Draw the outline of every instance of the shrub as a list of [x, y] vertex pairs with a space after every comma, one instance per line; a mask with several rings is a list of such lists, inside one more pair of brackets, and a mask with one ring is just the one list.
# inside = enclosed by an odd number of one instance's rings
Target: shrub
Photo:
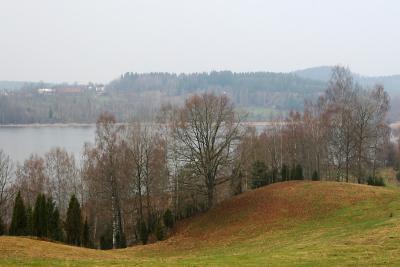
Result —
[[90, 247], [90, 230], [89, 225], [86, 217], [85, 220], [83, 227], [82, 234], [82, 245], [85, 247]]
[[127, 247], [126, 238], [124, 233], [120, 233], [118, 232], [116, 236], [117, 248], [125, 248]]
[[269, 182], [268, 168], [264, 162], [258, 160], [253, 163], [252, 168], [251, 174], [252, 176], [252, 188], [254, 189], [263, 186], [267, 185]]
[[319, 175], [317, 171], [314, 171], [312, 177], [312, 181], [319, 181], [320, 179]]
[[376, 177], [374, 178], [370, 176], [367, 180], [367, 184], [373, 186], [385, 186], [384, 180], [380, 177]]
[[174, 224], [174, 218], [172, 213], [170, 209], [167, 209], [164, 214], [163, 217], [163, 221], [165, 226], [169, 228], [172, 228]]
[[296, 172], [295, 179], [296, 180], [302, 180], [304, 179], [303, 174], [303, 169], [301, 165], [299, 163], [296, 167], [295, 174]]
[[282, 165], [281, 173], [282, 181], [288, 181], [290, 177], [290, 171], [287, 165], [285, 164]]
[[0, 216], [0, 236], [5, 234], [5, 227], [2, 219]]
[[156, 224], [155, 233], [156, 237], [158, 241], [164, 240], [165, 236], [164, 228], [161, 222], [160, 221]]
[[143, 245], [147, 244], [149, 233], [145, 222], [143, 220], [139, 222], [138, 225], [139, 238]]
[[100, 237], [100, 249], [104, 250], [108, 250], [113, 248], [112, 236], [112, 232], [111, 227], [107, 227], [106, 229]]

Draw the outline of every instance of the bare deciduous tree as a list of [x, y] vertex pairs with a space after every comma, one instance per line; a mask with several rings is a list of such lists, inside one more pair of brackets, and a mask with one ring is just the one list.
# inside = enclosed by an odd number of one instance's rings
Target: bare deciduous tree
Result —
[[184, 106], [180, 108], [176, 117], [170, 123], [173, 136], [177, 143], [176, 149], [176, 153], [182, 161], [193, 166], [193, 170], [197, 175], [203, 179], [203, 184], [207, 198], [207, 204], [209, 209], [214, 203], [214, 199], [215, 189], [218, 184], [228, 180], [221, 176], [221, 170], [231, 162], [233, 154], [233, 142], [239, 135], [239, 119], [235, 112], [232, 104], [226, 96], [218, 96], [206, 93], [202, 95], [196, 95], [187, 100]]

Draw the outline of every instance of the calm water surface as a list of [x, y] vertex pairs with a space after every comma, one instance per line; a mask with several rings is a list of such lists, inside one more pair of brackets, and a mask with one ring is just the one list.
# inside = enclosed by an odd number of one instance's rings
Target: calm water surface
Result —
[[0, 127], [0, 148], [11, 157], [13, 161], [17, 161], [22, 162], [30, 156], [30, 154], [35, 153], [42, 156], [52, 148], [55, 147], [61, 147], [66, 149], [69, 153], [73, 153], [77, 162], [81, 160], [82, 151], [84, 143], [89, 142], [94, 142], [95, 126], [66, 126], [62, 125], [60, 126], [27, 126], [5, 127]]
[[[11, 157], [13, 161], [17, 161], [22, 162], [30, 156], [30, 154], [35, 153], [42, 156], [52, 148], [55, 147], [61, 147], [66, 149], [69, 153], [73, 153], [77, 162], [80, 162], [82, 157], [82, 151], [84, 143], [89, 142], [94, 143], [95, 125], [61, 125], [41, 126], [17, 126], [13, 127], [5, 126], [0, 126], [0, 148]], [[254, 123], [253, 126], [260, 130], [269, 124], [267, 123]], [[400, 122], [391, 125], [393, 129], [399, 127], [400, 127]]]

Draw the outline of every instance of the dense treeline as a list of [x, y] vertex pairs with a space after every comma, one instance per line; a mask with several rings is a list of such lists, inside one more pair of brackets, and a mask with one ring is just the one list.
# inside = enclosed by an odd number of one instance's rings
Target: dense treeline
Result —
[[[303, 106], [303, 99], [316, 97], [324, 89], [324, 83], [300, 78], [292, 74], [268, 73], [264, 72], [254, 73], [233, 73], [229, 71], [217, 72], [189, 74], [181, 74], [157, 73], [141, 74], [127, 73], [107, 85], [104, 91], [96, 91], [96, 85], [83, 86], [74, 84], [70, 85], [64, 84], [59, 85], [42, 83], [27, 85], [21, 90], [9, 92], [8, 94], [0, 94], [0, 124], [57, 123], [92, 123], [96, 121], [100, 114], [106, 111], [116, 114], [116, 120], [127, 122], [132, 118], [132, 114], [144, 120], [149, 120], [153, 117], [148, 115], [154, 113], [164, 104], [182, 104], [192, 93], [213, 92], [217, 94], [224, 93], [228, 94], [237, 107], [258, 107], [262, 109], [252, 116], [252, 120], [267, 119], [275, 112], [287, 112], [291, 109], [300, 110]], [[50, 88], [56, 90], [53, 92], [39, 93], [38, 88]]]
[[104, 113], [97, 119], [95, 142], [84, 146], [83, 165], [78, 168], [73, 157], [61, 149], [54, 149], [42, 157], [32, 156], [21, 165], [13, 166], [9, 158], [0, 152], [0, 206], [2, 231], [14, 235], [31, 235], [66, 242], [70, 244], [105, 249], [125, 247], [132, 244], [146, 243], [164, 239], [174, 225], [175, 221], [208, 209], [220, 201], [247, 190], [278, 182], [292, 180], [329, 180], [383, 185], [377, 174], [378, 168], [390, 166], [399, 169], [400, 159], [400, 144], [390, 144], [390, 130], [386, 121], [389, 104], [388, 96], [380, 85], [370, 89], [362, 88], [353, 81], [349, 70], [337, 66], [325, 94], [315, 101], [306, 103], [303, 113], [293, 112], [285, 119], [278, 119], [262, 131], [252, 128], [243, 129], [241, 122], [244, 118], [235, 111], [233, 103], [226, 95], [209, 94], [193, 95], [182, 105], [164, 106], [153, 121], [158, 123], [145, 123], [135, 120], [127, 124], [120, 125], [112, 113]]

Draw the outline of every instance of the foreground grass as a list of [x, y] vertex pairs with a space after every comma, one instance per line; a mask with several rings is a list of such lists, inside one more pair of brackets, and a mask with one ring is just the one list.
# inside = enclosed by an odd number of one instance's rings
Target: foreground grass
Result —
[[[301, 183], [287, 183], [240, 196], [207, 213], [191, 219], [181, 225], [177, 235], [164, 242], [138, 247], [112, 251], [98, 251], [72, 247], [24, 238], [4, 237], [0, 239], [0, 265], [15, 266], [267, 266], [344, 266], [365, 265], [400, 266], [400, 191], [395, 188], [382, 188], [334, 183], [320, 183], [305, 182]], [[272, 206], [280, 206], [279, 210], [271, 210]], [[225, 211], [225, 216], [221, 216], [221, 210]], [[273, 196], [267, 198], [267, 193]]]

